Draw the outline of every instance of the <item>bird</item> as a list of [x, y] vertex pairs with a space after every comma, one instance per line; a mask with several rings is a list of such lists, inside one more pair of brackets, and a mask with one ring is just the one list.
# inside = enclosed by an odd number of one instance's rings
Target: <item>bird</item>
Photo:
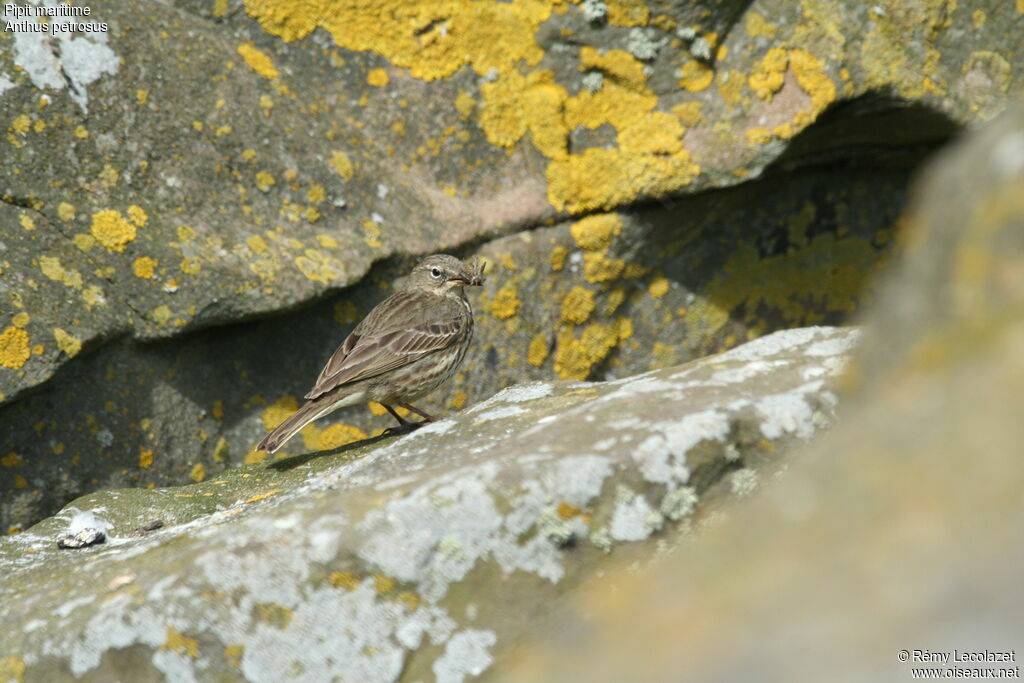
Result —
[[[451, 379], [463, 359], [472, 339], [473, 314], [464, 290], [465, 286], [481, 286], [484, 282], [482, 260], [467, 262], [446, 254], [435, 254], [422, 259], [413, 267], [404, 287], [375, 306], [344, 340], [327, 362], [299, 410], [285, 420], [262, 439], [255, 449], [274, 453], [306, 425], [340, 408], [366, 401], [379, 402], [400, 423], [385, 434], [404, 433], [437, 419], [410, 404], [432, 392]], [[392, 406], [401, 407], [422, 417], [423, 422], [410, 422], [400, 416]]]

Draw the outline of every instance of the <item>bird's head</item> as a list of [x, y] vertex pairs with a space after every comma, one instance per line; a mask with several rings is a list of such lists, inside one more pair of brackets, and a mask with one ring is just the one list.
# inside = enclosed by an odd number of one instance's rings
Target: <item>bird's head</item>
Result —
[[468, 263], [449, 255], [439, 254], [426, 257], [417, 263], [409, 277], [408, 287], [427, 291], [444, 296], [461, 296], [463, 286], [479, 286], [483, 284], [483, 263], [477, 259]]

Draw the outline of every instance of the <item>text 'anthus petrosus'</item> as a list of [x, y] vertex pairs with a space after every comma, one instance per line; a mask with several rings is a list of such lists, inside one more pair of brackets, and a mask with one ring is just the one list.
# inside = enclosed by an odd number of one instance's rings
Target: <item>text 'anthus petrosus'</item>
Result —
[[[404, 288], [378, 304], [353, 330], [329, 359], [301, 408], [272, 431], [257, 445], [257, 449], [275, 452], [307, 424], [342, 407], [366, 401], [375, 401], [383, 405], [400, 423], [393, 431], [405, 431], [436, 419], [409, 404], [432, 392], [450, 379], [461, 363], [472, 338], [473, 315], [464, 291], [465, 286], [483, 285], [483, 264], [478, 259], [468, 263], [449, 255], [432, 255], [421, 260], [413, 269]], [[393, 406], [400, 406], [423, 417], [425, 422], [410, 423], [396, 413]]]

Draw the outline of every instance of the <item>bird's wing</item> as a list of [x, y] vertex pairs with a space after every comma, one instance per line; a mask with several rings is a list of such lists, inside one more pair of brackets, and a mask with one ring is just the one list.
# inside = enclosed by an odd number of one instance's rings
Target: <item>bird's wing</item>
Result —
[[[465, 322], [462, 318], [459, 303], [445, 301], [439, 305], [435, 298], [415, 292], [400, 292], [381, 303], [357, 326], [330, 358], [306, 399], [313, 399], [342, 385], [372, 377], [411, 363], [428, 354], [448, 346], [464, 333]], [[429, 302], [431, 310], [423, 311]], [[429, 322], [424, 315], [425, 311], [430, 317]]]

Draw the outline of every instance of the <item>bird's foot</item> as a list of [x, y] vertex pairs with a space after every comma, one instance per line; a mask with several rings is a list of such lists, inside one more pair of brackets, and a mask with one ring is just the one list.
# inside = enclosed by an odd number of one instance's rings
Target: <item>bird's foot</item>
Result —
[[420, 422], [411, 422], [402, 420], [402, 423], [396, 426], [385, 429], [381, 436], [394, 436], [406, 434], [411, 432], [428, 423], [429, 421], [425, 420]]

